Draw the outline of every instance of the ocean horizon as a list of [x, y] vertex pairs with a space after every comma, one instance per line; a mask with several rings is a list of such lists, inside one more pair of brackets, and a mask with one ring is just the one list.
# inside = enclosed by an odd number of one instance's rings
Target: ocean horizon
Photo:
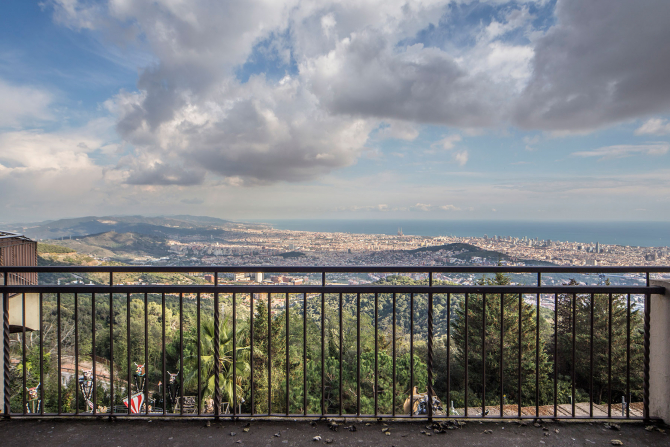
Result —
[[442, 236], [464, 237], [503, 236], [537, 238], [541, 240], [563, 241], [630, 246], [653, 247], [663, 247], [670, 246], [670, 222], [622, 222], [568, 221], [564, 222], [526, 221], [433, 220], [388, 219], [384, 220], [366, 219], [345, 219], [341, 220], [327, 219], [278, 219], [264, 220], [258, 219], [253, 222], [270, 224], [275, 229], [299, 231], [328, 232], [336, 232], [360, 234], [375, 234], [394, 235], [401, 229], [405, 235], [437, 237]]

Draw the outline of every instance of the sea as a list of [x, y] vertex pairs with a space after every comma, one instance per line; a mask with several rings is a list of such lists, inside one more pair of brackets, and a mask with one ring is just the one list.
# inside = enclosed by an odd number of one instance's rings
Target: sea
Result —
[[428, 236], [432, 237], [443, 236], [465, 237], [502, 236], [537, 238], [543, 240], [578, 242], [647, 247], [670, 247], [670, 222], [632, 222], [562, 221], [458, 220], [343, 220], [321, 219], [281, 219], [259, 221], [270, 225], [276, 229], [321, 232], [337, 232], [361, 234], [378, 234], [393, 235], [398, 233], [399, 229], [406, 235]]

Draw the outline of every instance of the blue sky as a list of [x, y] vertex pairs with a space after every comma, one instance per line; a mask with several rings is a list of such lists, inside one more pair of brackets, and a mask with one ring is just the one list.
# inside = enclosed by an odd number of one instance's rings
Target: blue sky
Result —
[[186, 213], [236, 219], [312, 218], [583, 220], [670, 220], [670, 16], [670, 3], [661, 0], [639, 3], [622, 0], [454, 1], [430, 0], [309, 1], [53, 0], [39, 1], [5, 0], [0, 11], [0, 222], [32, 221], [85, 215]]

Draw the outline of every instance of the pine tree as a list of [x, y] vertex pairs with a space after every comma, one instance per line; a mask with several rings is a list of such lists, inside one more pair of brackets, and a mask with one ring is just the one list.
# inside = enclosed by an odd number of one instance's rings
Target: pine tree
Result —
[[[503, 362], [502, 377], [502, 392], [505, 404], [535, 405], [536, 401], [536, 374], [539, 382], [539, 405], [545, 404], [552, 400], [553, 387], [549, 379], [551, 367], [542, 337], [537, 345], [537, 307], [520, 300], [519, 294], [487, 294], [484, 308], [484, 296], [480, 294], [469, 294], [466, 314], [464, 297], [455, 299], [455, 315], [452, 325], [452, 375], [451, 389], [456, 401], [464, 397], [464, 388], [468, 387], [468, 406], [481, 406], [484, 391], [486, 405], [499, 405], [501, 397], [500, 366], [501, 357]], [[508, 276], [499, 273], [493, 278], [482, 278], [478, 284], [503, 286], [511, 283]], [[439, 374], [436, 383], [437, 392], [444, 392], [446, 385], [445, 374]], [[466, 362], [465, 347], [466, 339], [468, 343], [468, 384], [464, 383]], [[521, 379], [521, 396], [519, 396], [519, 351], [521, 355], [520, 375]], [[485, 356], [482, 358], [482, 340], [484, 340]], [[468, 318], [468, 329], [466, 335], [465, 324]], [[521, 344], [519, 344], [519, 331], [521, 331]], [[503, 317], [501, 320], [501, 305], [503, 309]]]

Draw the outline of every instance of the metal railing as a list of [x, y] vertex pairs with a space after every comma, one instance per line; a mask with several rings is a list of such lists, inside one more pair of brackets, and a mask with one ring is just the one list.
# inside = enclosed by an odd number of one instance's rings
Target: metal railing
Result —
[[[263, 416], [304, 417], [515, 418], [649, 418], [649, 295], [665, 292], [663, 288], [650, 286], [650, 275], [670, 273], [670, 267], [420, 267], [382, 266], [348, 267], [245, 266], [133, 267], [49, 267], [0, 267], [5, 280], [0, 290], [4, 297], [4, 416], [53, 416], [92, 415], [160, 417], [187, 416], [246, 418]], [[27, 296], [37, 293], [39, 308], [38, 368], [29, 365], [25, 324], [20, 338], [10, 350], [8, 295], [21, 294], [24, 322]], [[317, 284], [295, 285], [223, 283], [221, 276], [241, 272], [287, 272], [321, 276]], [[212, 284], [115, 284], [115, 275], [138, 274], [212, 273]], [[12, 285], [7, 276], [18, 273], [96, 275], [109, 275], [105, 284], [52, 284]], [[327, 275], [386, 273], [420, 275], [424, 283], [343, 285], [329, 283]], [[548, 285], [542, 277], [620, 274], [638, 275], [638, 284], [599, 285], [568, 284]], [[518, 275], [516, 283], [502, 284], [480, 278], [472, 285], [456, 285], [446, 282], [449, 275], [501, 274]], [[606, 397], [595, 398], [594, 378], [604, 367], [596, 365], [596, 343], [606, 348]], [[66, 386], [62, 384], [64, 348], [73, 351], [75, 384]], [[45, 363], [58, 374], [54, 403], [44, 397], [49, 375], [45, 373]], [[104, 335], [107, 374], [98, 374], [96, 357], [102, 357], [95, 344]], [[149, 361], [150, 335], [158, 326], [160, 349]], [[202, 312], [213, 319], [213, 333], [203, 340]], [[584, 350], [588, 350], [588, 386], [584, 386], [583, 365], [576, 365]], [[134, 303], [144, 318], [142, 328], [133, 331], [132, 312]], [[90, 330], [89, 352], [80, 353], [81, 329]], [[91, 357], [91, 369], [81, 376], [80, 356]], [[166, 315], [177, 311], [171, 330], [170, 341], [166, 335]], [[45, 338], [45, 319], [50, 321], [52, 342], [47, 353]], [[64, 334], [64, 318], [73, 318], [72, 334]], [[82, 298], [91, 320], [85, 324], [81, 321]], [[115, 344], [125, 343], [124, 356], [115, 355]], [[566, 363], [567, 376], [560, 377], [559, 362]], [[381, 383], [391, 381], [391, 400]], [[220, 313], [223, 302], [231, 306], [227, 316]], [[105, 317], [96, 312], [96, 302], [108, 312]], [[124, 411], [117, 411], [121, 396], [125, 395]], [[636, 392], [641, 400], [641, 409], [633, 406]], [[390, 379], [379, 372], [390, 364]], [[413, 394], [418, 384], [425, 387], [425, 393]], [[144, 361], [132, 373], [131, 361]], [[622, 398], [621, 405], [612, 400], [613, 391]], [[516, 374], [516, 383], [510, 386], [510, 371]], [[391, 314], [380, 319], [380, 306]], [[346, 363], [344, 349], [356, 365]], [[486, 366], [497, 362], [494, 375]], [[283, 385], [272, 379], [283, 374]], [[453, 407], [455, 395], [463, 406]], [[576, 402], [587, 393], [589, 402]], [[114, 329], [125, 325], [125, 335]], [[170, 361], [178, 371], [168, 372]], [[613, 390], [614, 380], [623, 389]], [[438, 300], [440, 320], [435, 319]], [[133, 348], [139, 342], [144, 353]], [[613, 365], [620, 374], [613, 378]], [[267, 300], [267, 309], [257, 306]], [[185, 368], [185, 350], [190, 369]], [[281, 403], [272, 392], [281, 393]], [[613, 349], [621, 350], [613, 360]], [[189, 414], [191, 400], [196, 404]]]

